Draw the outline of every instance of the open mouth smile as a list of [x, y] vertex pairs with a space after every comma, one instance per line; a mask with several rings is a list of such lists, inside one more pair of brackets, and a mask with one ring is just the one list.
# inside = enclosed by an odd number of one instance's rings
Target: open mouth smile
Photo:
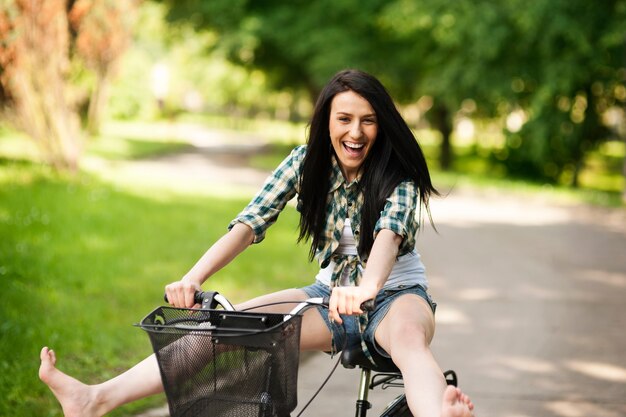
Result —
[[343, 147], [347, 154], [354, 156], [358, 156], [363, 152], [365, 145], [364, 143], [343, 142]]

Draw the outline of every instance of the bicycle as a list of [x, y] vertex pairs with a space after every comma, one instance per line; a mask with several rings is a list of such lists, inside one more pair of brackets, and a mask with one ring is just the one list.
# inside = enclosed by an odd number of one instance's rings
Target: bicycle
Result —
[[[299, 342], [302, 313], [311, 307], [328, 307], [328, 298], [311, 298], [299, 303], [288, 314], [244, 312], [235, 310], [232, 304], [218, 292], [197, 292], [195, 301], [201, 305], [201, 309], [188, 309], [162, 306], [149, 313], [138, 325], [148, 333], [158, 362], [171, 417], [289, 417], [297, 404], [297, 374], [299, 363]], [[358, 345], [345, 346], [341, 353], [340, 362], [346, 369], [360, 368], [361, 373], [355, 409], [355, 417], [366, 417], [371, 404], [368, 399], [369, 391], [375, 388], [403, 387], [402, 375], [391, 359], [383, 357], [370, 348], [376, 366], [370, 362]], [[403, 392], [390, 403], [379, 417], [411, 417], [406, 398]], [[446, 371], [444, 375], [448, 384], [456, 386], [458, 381], [455, 371]], [[370, 311], [374, 306], [368, 301], [361, 308]], [[317, 392], [302, 409], [299, 416], [315, 397]]]

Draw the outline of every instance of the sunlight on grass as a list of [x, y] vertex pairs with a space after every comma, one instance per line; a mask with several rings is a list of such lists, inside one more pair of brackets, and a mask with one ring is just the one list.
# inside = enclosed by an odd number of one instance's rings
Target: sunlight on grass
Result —
[[188, 143], [177, 140], [170, 140], [158, 141], [135, 138], [115, 136], [105, 136], [89, 141], [87, 145], [87, 154], [98, 156], [108, 159], [135, 159], [148, 157], [175, 152], [186, 149], [190, 147]]
[[257, 190], [257, 186], [236, 185], [221, 183], [217, 181], [207, 184], [206, 180], [201, 177], [191, 178], [183, 173], [178, 174], [167, 171], [159, 171], [157, 167], [145, 167], [124, 163], [112, 164], [100, 158], [88, 158], [82, 160], [82, 168], [87, 172], [105, 182], [121, 190], [156, 201], [171, 201], [181, 196], [200, 196], [207, 197], [211, 196], [223, 198], [250, 198]]
[[34, 141], [29, 138], [26, 134], [9, 129], [0, 125], [0, 158], [5, 158], [9, 160], [24, 160], [38, 161], [41, 157], [36, 145]]

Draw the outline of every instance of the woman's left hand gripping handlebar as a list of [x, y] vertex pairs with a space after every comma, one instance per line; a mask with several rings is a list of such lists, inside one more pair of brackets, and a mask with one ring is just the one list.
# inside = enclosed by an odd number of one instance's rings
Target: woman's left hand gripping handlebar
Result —
[[329, 319], [341, 325], [342, 321], [340, 315], [350, 315], [361, 314], [364, 312], [361, 307], [362, 303], [375, 298], [378, 291], [376, 288], [372, 288], [365, 286], [348, 286], [344, 287], [334, 287], [332, 291], [329, 306]]

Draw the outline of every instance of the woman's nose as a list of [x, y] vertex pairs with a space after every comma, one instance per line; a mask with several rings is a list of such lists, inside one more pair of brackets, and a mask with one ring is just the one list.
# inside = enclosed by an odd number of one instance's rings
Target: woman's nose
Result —
[[356, 139], [357, 139], [361, 138], [362, 134], [362, 132], [360, 124], [355, 122], [352, 125], [350, 128], [350, 132], [349, 133], [351, 138]]

